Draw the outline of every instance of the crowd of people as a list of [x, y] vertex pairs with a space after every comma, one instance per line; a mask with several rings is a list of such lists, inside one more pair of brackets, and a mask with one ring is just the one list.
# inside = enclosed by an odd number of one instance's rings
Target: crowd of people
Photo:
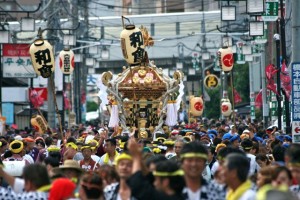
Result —
[[0, 138], [0, 149], [2, 166], [0, 170], [0, 199], [39, 199], [62, 200], [66, 199], [99, 200], [151, 200], [181, 200], [292, 200], [300, 198], [300, 144], [292, 143], [292, 135], [285, 134], [275, 126], [264, 128], [263, 123], [241, 121], [234, 124], [225, 120], [201, 120], [191, 119], [188, 124], [180, 123], [172, 127], [164, 126], [161, 131], [145, 134], [149, 137], [141, 138], [135, 128], [129, 131], [125, 131], [118, 127], [108, 128], [103, 126], [79, 125], [66, 130], [63, 134], [50, 129], [48, 133], [41, 134], [31, 129], [19, 130], [16, 126], [8, 128]]

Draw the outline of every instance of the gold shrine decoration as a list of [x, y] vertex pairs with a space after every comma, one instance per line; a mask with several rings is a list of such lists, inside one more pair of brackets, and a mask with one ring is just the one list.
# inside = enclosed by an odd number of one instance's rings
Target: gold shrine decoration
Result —
[[231, 115], [232, 111], [232, 107], [231, 103], [229, 99], [222, 99], [221, 102], [222, 100], [221, 107], [221, 111], [223, 116], [227, 117]]
[[194, 116], [201, 116], [203, 114], [204, 106], [203, 100], [202, 97], [198, 97], [190, 96], [190, 113]]
[[224, 72], [230, 72], [232, 70], [234, 62], [233, 53], [230, 47], [223, 47], [219, 49], [217, 53], [219, 59], [219, 63], [221, 68]]
[[47, 123], [44, 118], [40, 115], [35, 115], [33, 116], [32, 116], [31, 120], [31, 124], [37, 132], [41, 133], [43, 134], [47, 132]]
[[53, 48], [48, 41], [45, 40], [40, 37], [41, 38], [36, 39], [31, 45], [29, 51], [30, 54], [33, 67], [37, 75], [41, 76], [44, 78], [49, 78], [54, 70], [55, 70], [54, 61]]
[[59, 62], [60, 68], [63, 74], [71, 74], [73, 72], [75, 65], [74, 59], [74, 55], [73, 51], [68, 48], [66, 48], [59, 53], [59, 57], [60, 63]]
[[124, 59], [130, 64], [137, 64], [141, 63], [144, 57], [145, 52], [144, 47], [145, 49], [144, 41], [142, 33], [140, 29], [135, 27], [135, 25], [129, 24], [131, 25], [126, 25], [124, 29], [121, 33], [120, 36], [121, 42], [121, 46]]

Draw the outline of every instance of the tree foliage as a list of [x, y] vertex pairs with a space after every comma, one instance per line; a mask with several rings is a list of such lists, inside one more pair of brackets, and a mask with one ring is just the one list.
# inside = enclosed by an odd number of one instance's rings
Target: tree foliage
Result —
[[98, 105], [96, 102], [92, 101], [87, 101], [87, 112], [97, 111], [99, 106]]
[[[242, 99], [242, 103], [250, 102], [250, 98], [249, 75], [249, 66], [246, 62], [246, 64], [236, 64], [234, 65], [233, 76], [233, 85], [235, 89], [240, 95]], [[210, 97], [211, 100], [209, 102], [205, 102], [205, 107], [204, 116], [208, 118], [218, 118], [221, 116], [220, 105], [220, 101], [222, 97], [222, 87], [220, 86], [218, 87], [210, 90], [206, 89], [207, 92]], [[232, 103], [232, 91], [231, 76], [231, 72], [227, 77], [227, 86], [228, 97]]]

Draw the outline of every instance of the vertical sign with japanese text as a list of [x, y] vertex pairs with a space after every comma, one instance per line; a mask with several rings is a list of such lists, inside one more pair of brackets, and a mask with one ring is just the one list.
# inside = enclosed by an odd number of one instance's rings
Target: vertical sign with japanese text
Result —
[[24, 78], [32, 78], [36, 77], [36, 74], [33, 69], [30, 57], [29, 50], [30, 45], [28, 44], [3, 44], [3, 77], [8, 78], [17, 78], [15, 77]]
[[292, 96], [292, 110], [291, 108], [292, 114], [292, 130], [293, 142], [300, 143], [300, 62], [295, 62], [293, 63], [292, 64], [292, 70], [291, 68], [292, 76], [292, 93], [291, 98]]

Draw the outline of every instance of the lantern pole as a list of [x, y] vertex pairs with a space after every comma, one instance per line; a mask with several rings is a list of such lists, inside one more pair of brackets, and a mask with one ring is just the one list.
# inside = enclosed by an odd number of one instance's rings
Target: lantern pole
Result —
[[232, 108], [233, 114], [232, 117], [234, 126], [235, 124], [235, 109], [234, 94], [234, 84], [233, 77], [234, 73], [233, 72], [234, 68], [232, 68], [231, 73], [231, 81], [230, 79], [231, 83], [231, 87], [232, 91], [231, 90], [232, 100]]

